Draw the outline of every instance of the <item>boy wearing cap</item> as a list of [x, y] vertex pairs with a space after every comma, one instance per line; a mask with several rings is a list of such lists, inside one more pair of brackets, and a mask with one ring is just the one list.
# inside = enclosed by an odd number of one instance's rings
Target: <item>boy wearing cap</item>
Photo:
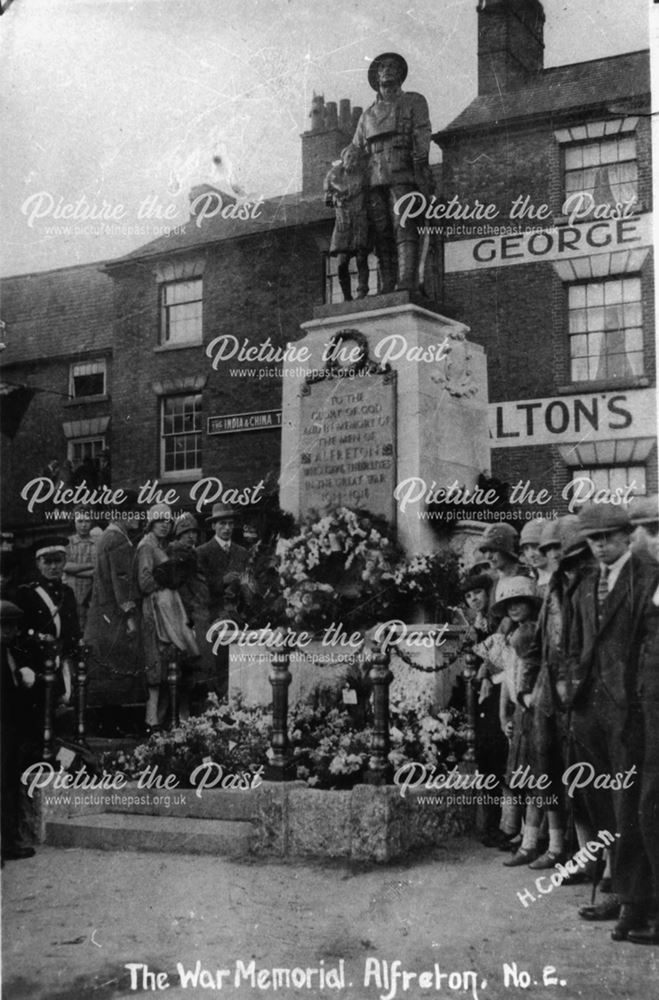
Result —
[[[595, 774], [626, 773], [638, 759], [638, 749], [630, 745], [636, 726], [630, 724], [641, 713], [637, 702], [636, 685], [643, 646], [658, 611], [652, 600], [659, 586], [659, 568], [630, 551], [631, 522], [625, 509], [611, 504], [584, 504], [579, 513], [580, 527], [597, 563], [597, 571], [586, 576], [575, 591], [567, 660], [568, 699], [572, 709], [572, 732], [580, 759], [593, 766]], [[638, 791], [634, 785], [625, 791], [594, 788], [592, 783], [582, 791], [593, 828], [620, 834], [613, 855], [613, 886], [622, 905], [612, 938], [618, 941], [645, 927], [651, 892], [651, 871], [644, 851], [638, 821]]]

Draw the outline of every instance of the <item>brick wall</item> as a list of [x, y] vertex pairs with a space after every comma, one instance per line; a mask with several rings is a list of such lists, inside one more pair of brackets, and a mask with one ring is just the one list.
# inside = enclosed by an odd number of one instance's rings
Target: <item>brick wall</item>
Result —
[[[268, 338], [275, 347], [301, 338], [300, 324], [312, 316], [313, 306], [323, 302], [322, 246], [327, 247], [332, 223], [275, 231], [207, 248], [203, 277], [203, 346], [158, 350], [159, 302], [156, 263], [127, 266], [115, 272], [116, 321], [115, 390], [113, 398], [113, 476], [120, 484], [133, 488], [160, 475], [159, 396], [154, 392], [153, 384], [192, 375], [205, 380], [202, 392], [203, 433], [202, 444], [202, 476], [218, 476], [227, 488], [254, 484], [268, 474], [279, 475], [279, 431], [258, 431], [227, 435], [205, 435], [208, 416], [281, 408], [281, 378], [270, 370], [282, 368], [279, 364], [221, 361], [215, 371], [204, 349], [214, 338], [231, 333], [241, 344], [246, 337], [253, 346]], [[173, 484], [182, 497], [187, 497], [188, 484]], [[230, 369], [246, 372], [245, 377], [230, 374]]]

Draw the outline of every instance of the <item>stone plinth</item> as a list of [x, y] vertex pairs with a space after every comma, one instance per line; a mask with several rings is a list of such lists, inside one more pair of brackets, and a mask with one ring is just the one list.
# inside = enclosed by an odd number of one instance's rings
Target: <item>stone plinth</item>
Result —
[[[325, 690], [330, 694], [343, 686], [351, 664], [360, 652], [341, 652], [318, 642], [313, 642], [301, 650], [292, 650], [289, 662], [291, 681], [288, 691], [289, 709], [305, 702], [313, 695], [320, 697]], [[269, 706], [272, 702], [272, 688], [269, 680], [271, 657], [271, 650], [266, 645], [248, 646], [233, 644], [229, 647], [229, 695], [239, 695], [246, 705]]]
[[[462, 658], [457, 655], [464, 639], [464, 629], [459, 626], [425, 624], [406, 625], [407, 633], [397, 646], [391, 648], [390, 668], [393, 674], [389, 695], [393, 701], [424, 699], [437, 711], [448, 706], [456, 679], [463, 667]], [[289, 689], [289, 709], [313, 697], [322, 700], [323, 692], [327, 692], [329, 702], [343, 686], [351, 666], [360, 659], [363, 651], [341, 652], [318, 641], [312, 643], [303, 650], [292, 650], [289, 665], [292, 680]], [[272, 690], [269, 680], [271, 651], [264, 645], [246, 647], [233, 643], [229, 648], [229, 695], [240, 695], [246, 705], [269, 706], [272, 701]]]
[[456, 680], [464, 665], [459, 652], [464, 639], [464, 629], [459, 626], [432, 625], [427, 623], [407, 625], [407, 637], [391, 652], [390, 668], [394, 676], [390, 688], [390, 701], [417, 699], [428, 699], [433, 709], [438, 710], [448, 707]]
[[458, 805], [452, 792], [434, 792], [430, 798], [425, 790], [410, 789], [403, 798], [398, 787], [359, 785], [348, 791], [327, 791], [311, 789], [299, 782], [286, 784], [265, 784], [258, 792], [252, 849], [257, 854], [285, 856], [335, 857], [366, 861], [387, 862], [446, 842], [447, 838], [474, 831], [476, 822], [476, 801], [473, 792], [460, 792]]
[[[345, 306], [303, 324], [306, 335], [296, 346], [308, 348], [309, 358], [284, 378], [280, 505], [298, 518], [314, 507], [322, 484], [327, 502], [364, 507], [394, 520], [400, 541], [409, 554], [438, 549], [434, 533], [423, 516], [428, 492], [452, 485], [473, 487], [479, 474], [489, 469], [486, 360], [482, 347], [466, 341], [468, 327], [400, 296], [384, 296], [362, 301], [349, 310]], [[415, 495], [406, 502], [384, 504], [383, 496], [403, 482]], [[386, 389], [387, 376], [377, 369], [383, 365], [394, 373]], [[393, 415], [385, 394], [395, 392]], [[319, 377], [310, 385], [306, 377], [314, 371]], [[308, 489], [310, 466], [314, 489]]]

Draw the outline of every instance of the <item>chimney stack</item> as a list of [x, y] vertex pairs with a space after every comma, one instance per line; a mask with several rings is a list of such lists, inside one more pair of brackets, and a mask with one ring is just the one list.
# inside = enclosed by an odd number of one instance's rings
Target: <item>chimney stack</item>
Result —
[[350, 99], [341, 99], [339, 103], [332, 101], [326, 103], [323, 96], [318, 96], [314, 93], [310, 114], [311, 128], [302, 134], [302, 194], [308, 196], [321, 196], [325, 177], [333, 162], [338, 159], [343, 148], [351, 142], [361, 112], [360, 108], [351, 108]]
[[478, 95], [512, 89], [528, 83], [544, 69], [544, 28], [545, 14], [540, 0], [478, 0]]

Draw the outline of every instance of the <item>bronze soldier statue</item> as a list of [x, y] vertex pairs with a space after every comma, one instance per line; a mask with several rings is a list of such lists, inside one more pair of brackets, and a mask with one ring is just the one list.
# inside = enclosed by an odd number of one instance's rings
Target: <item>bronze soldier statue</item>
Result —
[[374, 59], [368, 71], [369, 84], [378, 93], [375, 102], [362, 113], [352, 143], [366, 154], [369, 212], [375, 235], [375, 245], [380, 267], [383, 293], [401, 289], [414, 290], [419, 287], [418, 266], [419, 235], [414, 225], [400, 226], [400, 218], [393, 208], [402, 195], [418, 192], [427, 198], [433, 183], [428, 164], [431, 130], [427, 101], [420, 93], [403, 92], [402, 85], [409, 71], [405, 59], [397, 53], [383, 53]]

